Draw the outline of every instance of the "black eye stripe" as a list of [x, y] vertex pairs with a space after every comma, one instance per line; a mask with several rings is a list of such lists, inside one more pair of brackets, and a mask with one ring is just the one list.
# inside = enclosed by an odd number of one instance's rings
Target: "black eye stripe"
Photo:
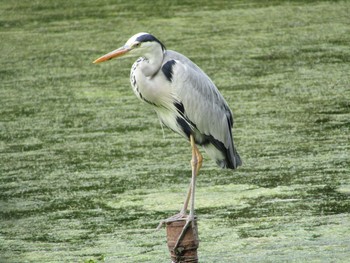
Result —
[[161, 45], [163, 50], [165, 50], [165, 46], [156, 38], [153, 35], [149, 34], [144, 34], [140, 36], [135, 40], [141, 43], [142, 42], [153, 42], [151, 41], [157, 42]]

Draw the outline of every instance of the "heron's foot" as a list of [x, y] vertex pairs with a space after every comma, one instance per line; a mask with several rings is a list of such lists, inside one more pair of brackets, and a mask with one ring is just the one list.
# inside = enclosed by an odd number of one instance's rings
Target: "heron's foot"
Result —
[[187, 232], [189, 227], [191, 226], [192, 228], [193, 234], [196, 236], [197, 233], [194, 232], [196, 232], [195, 221], [195, 216], [190, 214], [190, 215], [185, 218], [186, 222], [178, 238], [174, 247], [174, 251], [177, 251], [177, 249], [181, 243], [181, 241], [184, 237]]
[[186, 212], [180, 211], [179, 213], [172, 216], [166, 219], [160, 221], [159, 226], [158, 224], [157, 230], [158, 230], [163, 226], [161, 225], [165, 224], [169, 222], [172, 222], [180, 220], [187, 220], [187, 217]]

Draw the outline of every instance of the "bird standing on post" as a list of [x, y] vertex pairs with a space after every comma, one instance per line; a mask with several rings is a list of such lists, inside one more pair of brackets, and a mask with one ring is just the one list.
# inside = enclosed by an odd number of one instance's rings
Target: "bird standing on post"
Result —
[[[234, 145], [231, 129], [233, 125], [233, 117], [227, 103], [209, 77], [195, 64], [182, 54], [169, 50], [156, 38], [152, 35], [147, 33], [138, 33], [130, 38], [125, 45], [95, 60], [94, 63], [98, 63], [122, 56], [139, 56], [131, 69], [130, 80], [134, 92], [139, 99], [152, 106], [162, 123], [169, 128], [189, 140], [192, 150], [192, 177], [187, 196], [181, 211], [177, 214], [160, 222], [159, 228], [163, 223], [183, 219], [187, 221], [178, 242], [190, 224], [194, 222], [194, 215], [195, 181], [202, 164], [202, 156], [196, 145], [202, 146], [209, 156], [222, 168], [235, 169], [242, 164], [240, 157]], [[187, 209], [190, 199], [191, 204], [189, 216], [187, 214]]]

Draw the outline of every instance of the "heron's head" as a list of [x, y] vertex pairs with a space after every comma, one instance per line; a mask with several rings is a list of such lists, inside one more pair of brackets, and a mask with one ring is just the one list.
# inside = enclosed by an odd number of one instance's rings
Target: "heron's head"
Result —
[[156, 53], [160, 51], [161, 52], [165, 52], [165, 47], [157, 38], [150, 34], [146, 33], [138, 33], [130, 38], [125, 44], [125, 45], [111, 52], [110, 52], [95, 60], [93, 63], [98, 63], [106, 61], [115, 58], [126, 55], [131, 56], [143, 56], [147, 57], [148, 55], [151, 56]]

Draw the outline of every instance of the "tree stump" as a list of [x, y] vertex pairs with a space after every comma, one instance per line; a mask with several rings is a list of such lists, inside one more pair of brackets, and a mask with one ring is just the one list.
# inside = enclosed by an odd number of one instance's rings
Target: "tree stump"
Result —
[[196, 217], [194, 223], [194, 229], [192, 224], [189, 225], [182, 239], [179, 243], [178, 247], [175, 250], [174, 248], [179, 237], [185, 224], [186, 224], [186, 220], [183, 219], [171, 222], [166, 222], [167, 244], [171, 255], [172, 263], [181, 263], [198, 262], [197, 250], [199, 245], [198, 232], [197, 221]]

